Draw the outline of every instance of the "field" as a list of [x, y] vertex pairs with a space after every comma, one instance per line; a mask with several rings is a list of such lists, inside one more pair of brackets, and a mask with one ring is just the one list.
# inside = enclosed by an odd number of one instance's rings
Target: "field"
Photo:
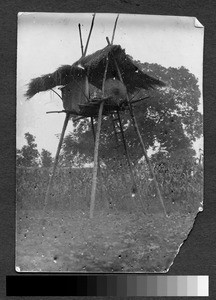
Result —
[[130, 179], [126, 172], [116, 173], [103, 170], [99, 180], [96, 198], [96, 205], [93, 219], [89, 219], [89, 212], [92, 169], [74, 169], [66, 168], [58, 170], [53, 186], [50, 198], [43, 216], [44, 199], [49, 178], [50, 170], [46, 168], [17, 168], [17, 199], [16, 232], [16, 271], [48, 272], [167, 272], [181, 245], [187, 237], [193, 225], [194, 219], [202, 200], [202, 185], [200, 180], [193, 178], [183, 190], [178, 179], [179, 188], [172, 186], [172, 193], [169, 192], [170, 184], [161, 186], [162, 194], [169, 217], [165, 217], [151, 182], [148, 178], [148, 174], [139, 176], [140, 172], [137, 173], [138, 191], [134, 197], [131, 196], [131, 188]]

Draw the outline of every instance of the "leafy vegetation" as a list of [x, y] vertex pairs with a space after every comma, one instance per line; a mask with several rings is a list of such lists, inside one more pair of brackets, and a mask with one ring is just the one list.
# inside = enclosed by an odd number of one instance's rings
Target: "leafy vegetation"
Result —
[[[145, 213], [157, 212], [161, 211], [160, 203], [157, 198], [153, 182], [149, 178], [148, 169], [145, 163], [142, 163], [136, 171], [136, 179], [138, 191], [134, 198], [131, 195], [131, 180], [127, 170], [120, 172], [116, 172], [102, 168], [100, 169], [100, 173], [96, 199], [97, 209], [104, 209], [108, 208], [116, 210], [135, 211], [141, 210]], [[202, 200], [203, 186], [203, 169], [202, 165], [195, 162], [192, 165], [183, 154], [170, 159], [164, 158], [155, 164], [155, 169], [156, 175], [168, 212], [176, 211], [183, 212], [190, 212], [197, 210]], [[90, 200], [92, 172], [92, 168], [59, 168], [56, 173], [52, 189], [52, 196], [49, 204], [51, 208], [72, 209], [88, 209]], [[33, 208], [42, 210], [51, 169], [34, 167], [28, 168], [20, 166], [17, 170], [17, 207], [20, 209], [28, 209]]]
[[40, 157], [41, 159], [41, 166], [44, 167], [51, 167], [52, 163], [52, 157], [50, 152], [44, 149], [42, 149]]
[[40, 154], [38, 150], [37, 149], [37, 145], [35, 142], [35, 136], [34, 136], [28, 132], [29, 133], [25, 133], [25, 137], [27, 145], [24, 145], [21, 149], [17, 149], [16, 152], [16, 163], [17, 167], [40, 167], [38, 166], [45, 167], [50, 167], [52, 164], [52, 156], [50, 152], [44, 149], [43, 148]]
[[24, 145], [21, 150], [17, 149], [17, 166], [22, 166], [26, 167], [35, 166], [39, 165], [37, 160], [39, 156], [39, 153], [37, 149], [37, 145], [35, 142], [35, 138], [32, 134], [28, 133], [25, 133], [25, 137], [27, 144], [28, 145]]
[[[137, 63], [142, 70], [152, 76], [156, 75], [168, 85], [164, 88], [155, 90], [150, 92], [150, 97], [133, 104], [135, 113], [141, 133], [147, 149], [160, 149], [167, 152], [171, 156], [178, 151], [190, 151], [192, 158], [192, 143], [202, 135], [202, 115], [198, 110], [200, 94], [197, 78], [184, 67], [178, 68], [165, 68], [157, 64], [140, 63], [138, 60]], [[65, 164], [76, 162], [84, 163], [92, 161], [94, 145], [90, 120], [76, 121], [76, 129], [65, 138], [63, 148], [63, 155], [65, 159]], [[110, 118], [106, 117], [102, 121], [102, 126], [100, 142], [100, 158], [102, 162], [111, 168], [116, 166], [116, 157], [118, 154], [118, 160], [124, 157], [124, 152], [121, 145], [117, 154], [113, 127]], [[131, 158], [135, 166], [139, 161], [143, 154], [137, 137], [130, 119], [129, 113], [126, 110], [121, 116], [127, 142]], [[148, 94], [143, 90], [129, 97], [135, 100], [141, 99]], [[95, 120], [95, 127], [97, 123]]]
[[[134, 103], [134, 111], [147, 149], [158, 150], [150, 157], [169, 218], [164, 217], [146, 162], [142, 158], [143, 153], [127, 112], [122, 113], [122, 121], [135, 175], [138, 190], [134, 197], [131, 193], [131, 181], [122, 146], [117, 147], [110, 119], [105, 117], [102, 124], [100, 148], [100, 165], [96, 197], [96, 207], [93, 219], [89, 219], [89, 212], [92, 172], [92, 168], [82, 168], [83, 164], [92, 162], [94, 145], [91, 124], [88, 119], [76, 122], [74, 131], [65, 137], [58, 167], [51, 190], [51, 196], [45, 208], [45, 223], [41, 222], [44, 201], [52, 166], [51, 153], [44, 149], [39, 154], [34, 136], [29, 133], [25, 134], [27, 144], [17, 151], [17, 247], [16, 264], [21, 271], [130, 272], [163, 272], [167, 270], [191, 228], [196, 214], [202, 204], [203, 194], [203, 160], [197, 160], [191, 143], [202, 135], [202, 116], [198, 111], [200, 93], [196, 77], [183, 67], [179, 68], [165, 68], [156, 64], [141, 63], [137, 62], [141, 69], [150, 75], [156, 76], [168, 84], [165, 88], [151, 92], [151, 97]], [[143, 91], [131, 96], [135, 100], [145, 97], [146, 93]]]
[[[17, 232], [16, 265], [22, 271], [57, 272], [164, 272], [168, 270], [180, 246], [186, 238], [192, 226], [197, 210], [201, 206], [202, 196], [202, 168], [191, 178], [190, 185], [185, 193], [181, 190], [181, 197], [178, 188], [185, 186], [177, 179], [181, 178], [181, 169], [175, 175], [175, 180], [171, 183], [164, 184], [163, 195], [165, 204], [170, 218], [164, 216], [158, 200], [155, 194], [154, 187], [148, 177], [147, 167], [144, 163], [137, 172], [138, 194], [131, 198], [130, 178], [127, 173], [116, 173], [112, 171], [108, 173], [102, 168], [96, 199], [96, 208], [93, 219], [89, 219], [89, 209], [92, 173], [92, 169], [75, 168], [64, 168], [58, 169], [44, 217], [46, 221], [44, 224], [42, 217], [45, 196], [50, 172], [50, 168], [22, 168], [17, 168]], [[159, 169], [157, 174], [159, 182], [162, 174], [168, 171]], [[173, 168], [169, 167], [170, 176], [172, 177]], [[167, 192], [167, 188], [173, 188], [173, 193]]]

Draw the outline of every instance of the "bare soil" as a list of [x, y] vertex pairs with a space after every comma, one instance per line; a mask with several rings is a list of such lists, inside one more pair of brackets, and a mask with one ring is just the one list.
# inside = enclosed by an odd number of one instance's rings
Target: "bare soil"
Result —
[[173, 213], [167, 218], [161, 213], [151, 214], [120, 212], [108, 212], [96, 211], [93, 219], [89, 219], [89, 212], [80, 210], [73, 211], [61, 210], [50, 211], [45, 214], [45, 219], [41, 220], [41, 211], [37, 210], [18, 210], [17, 215], [16, 248], [16, 270], [20, 272], [102, 272], [110, 273], [117, 272], [167, 272], [179, 250], [180, 246], [187, 237], [193, 225], [195, 213], [187, 214]]

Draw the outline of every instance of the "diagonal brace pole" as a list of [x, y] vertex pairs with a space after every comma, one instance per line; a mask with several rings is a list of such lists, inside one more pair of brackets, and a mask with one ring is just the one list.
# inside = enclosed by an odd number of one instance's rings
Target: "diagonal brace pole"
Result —
[[[154, 182], [157, 193], [166, 217], [168, 216], [166, 210], [163, 200], [156, 177], [153, 170], [151, 163], [148, 157], [144, 142], [140, 133], [137, 121], [133, 112], [133, 108], [132, 108], [128, 94], [126, 94], [129, 110], [134, 127], [140, 141], [142, 147], [143, 153], [145, 157], [147, 163], [149, 167], [150, 173]], [[118, 74], [120, 81], [124, 84], [120, 70], [118, 65], [114, 57], [113, 56], [114, 61]], [[110, 43], [108, 37], [107, 39], [108, 43]]]
[[70, 116], [70, 115], [71, 114], [67, 113], [65, 118], [61, 134], [57, 150], [54, 161], [52, 173], [51, 178], [50, 176], [48, 187], [46, 193], [44, 207], [44, 212], [45, 210], [49, 199], [50, 193], [50, 192], [52, 185], [56, 169], [58, 162], [60, 152], [63, 141], [64, 136]]
[[133, 183], [132, 188], [132, 194], [135, 194], [137, 192], [137, 188], [133, 172], [130, 158], [128, 151], [126, 142], [125, 138], [122, 124], [120, 115], [118, 110], [117, 109], [117, 114], [119, 122], [121, 134], [124, 147], [126, 157], [129, 168], [130, 173], [132, 180]]
[[[146, 148], [140, 132], [137, 121], [130, 103], [129, 105], [129, 109], [133, 124], [136, 132], [140, 141], [142, 148], [144, 156], [149, 167], [150, 173], [152, 178], [154, 182], [155, 187], [162, 207], [165, 215], [166, 217], [168, 216], [166, 210], [161, 193], [159, 187], [156, 177], [149, 158], [147, 154]], [[127, 96], [127, 101], [129, 101], [128, 94]]]
[[147, 164], [148, 164], [151, 176], [154, 182], [155, 187], [162, 207], [165, 215], [166, 217], [168, 216], [166, 210], [161, 193], [159, 187], [155, 174], [148, 156], [147, 153], [144, 142], [142, 138], [141, 133], [140, 133], [137, 121], [134, 115], [132, 109], [131, 112], [131, 116], [135, 130], [137, 134], [140, 141]]
[[[127, 101], [129, 105], [129, 110], [134, 127], [140, 141], [142, 147], [143, 153], [145, 157], [147, 164], [148, 164], [151, 176], [154, 182], [155, 187], [163, 210], [166, 217], [168, 216], [166, 210], [161, 193], [159, 187], [157, 180], [155, 175], [150, 161], [148, 157], [145, 145], [140, 132], [136, 118], [133, 112], [133, 109], [129, 100], [128, 93], [127, 96]], [[116, 61], [115, 62], [116, 66], [118, 71], [119, 77], [123, 84], [123, 82], [122, 77]]]

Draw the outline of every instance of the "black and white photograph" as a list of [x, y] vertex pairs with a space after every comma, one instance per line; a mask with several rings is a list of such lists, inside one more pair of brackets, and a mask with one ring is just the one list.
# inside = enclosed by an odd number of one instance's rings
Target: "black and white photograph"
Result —
[[17, 19], [17, 104], [16, 137], [16, 244], [15, 271], [20, 272], [119, 273], [164, 273], [168, 272], [193, 227], [196, 216], [203, 211], [203, 59], [204, 27], [196, 17], [102, 13], [42, 13], [20, 12]]

